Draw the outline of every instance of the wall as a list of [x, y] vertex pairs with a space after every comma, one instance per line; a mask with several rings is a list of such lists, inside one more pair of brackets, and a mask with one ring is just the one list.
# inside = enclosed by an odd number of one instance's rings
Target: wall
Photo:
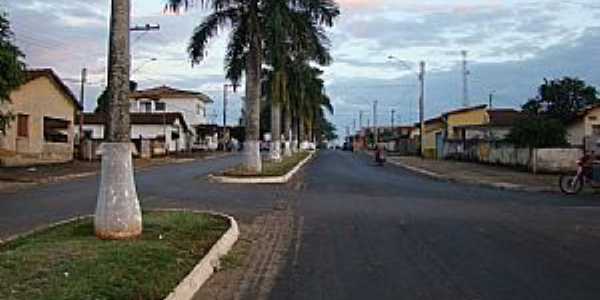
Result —
[[516, 148], [509, 144], [491, 144], [485, 141], [469, 141], [464, 143], [456, 141], [446, 141], [444, 147], [444, 156], [449, 159], [453, 159], [477, 162], [507, 166], [518, 168], [527, 169], [533, 172], [550, 173], [571, 171], [576, 169], [575, 161], [583, 155], [583, 150], [575, 148], [532, 149]]
[[[177, 124], [164, 126], [162, 125], [131, 125], [131, 139], [137, 139], [141, 136], [145, 139], [154, 139], [167, 133], [166, 140], [170, 152], [185, 150], [187, 138], [184, 129], [179, 127], [181, 125]], [[92, 130], [92, 139], [101, 140], [104, 138], [104, 125], [94, 124], [84, 124], [84, 131], [88, 130]], [[178, 140], [171, 140], [171, 132], [177, 132], [179, 129], [180, 135]]]
[[[3, 160], [3, 165], [24, 165], [40, 163], [66, 162], [73, 159], [74, 128], [73, 123], [76, 110], [75, 106], [55, 85], [53, 81], [46, 77], [40, 77], [25, 84], [11, 93], [10, 97], [12, 102], [3, 104], [4, 109], [8, 108], [15, 116], [20, 113], [29, 115], [29, 137], [25, 138], [17, 137], [17, 129], [16, 120], [12, 122], [5, 135], [2, 139], [2, 144], [3, 149], [14, 152], [19, 155], [13, 157], [9, 160]], [[67, 132], [68, 138], [68, 144], [50, 145], [45, 142], [43, 128], [44, 124], [43, 120], [45, 116], [65, 120], [70, 122]], [[48, 153], [58, 148], [61, 150], [55, 153]]]
[[447, 115], [447, 128], [448, 138], [453, 139], [461, 138], [463, 137], [456, 136], [454, 132], [454, 127], [458, 126], [475, 125], [480, 125], [489, 123], [489, 118], [485, 109], [478, 109], [476, 110], [467, 111], [465, 112], [455, 113]]
[[444, 123], [440, 121], [425, 125], [425, 134], [423, 137], [423, 147], [424, 155], [429, 158], [435, 157], [436, 149], [436, 134], [443, 133], [444, 129]]
[[574, 123], [568, 126], [567, 129], [567, 140], [570, 145], [580, 147], [584, 145], [585, 130], [586, 132], [584, 120], [579, 120]]

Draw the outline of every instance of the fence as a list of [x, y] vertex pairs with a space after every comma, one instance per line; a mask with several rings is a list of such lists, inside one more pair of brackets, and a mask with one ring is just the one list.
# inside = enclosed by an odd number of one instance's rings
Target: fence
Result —
[[490, 142], [482, 140], [469, 140], [465, 141], [445, 140], [443, 148], [443, 155], [445, 159], [452, 159], [507, 166], [529, 170], [535, 173], [539, 172], [544, 173], [552, 173], [572, 171], [576, 169], [575, 161], [583, 155], [583, 150], [578, 148], [549, 148], [537, 149], [517, 148], [510, 144], [498, 142]]

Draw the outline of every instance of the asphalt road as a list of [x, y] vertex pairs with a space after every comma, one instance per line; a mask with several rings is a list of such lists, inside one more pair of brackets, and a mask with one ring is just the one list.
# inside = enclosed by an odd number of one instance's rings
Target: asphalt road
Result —
[[[264, 289], [265, 275], [275, 277], [265, 293], [232, 292], [233, 298], [314, 299], [600, 299], [600, 197], [594, 194], [572, 199], [555, 194], [513, 192], [432, 180], [393, 166], [377, 167], [367, 157], [344, 152], [324, 151], [298, 177], [305, 183], [280, 186], [219, 185], [206, 181], [206, 174], [238, 163], [240, 158], [236, 156], [176, 165], [162, 166], [138, 172], [136, 176], [138, 189], [143, 208], [164, 207], [218, 210], [234, 215], [244, 224], [262, 218], [265, 238], [273, 244], [261, 249], [262, 243], [252, 243], [254, 266], [234, 289]], [[94, 212], [98, 178], [91, 177], [12, 193], [0, 192], [0, 238], [57, 220]], [[278, 268], [268, 268], [276, 254], [283, 254]], [[293, 233], [277, 229], [293, 224]], [[286, 221], [288, 214], [293, 222]]]
[[[280, 192], [286, 187], [265, 186], [221, 185], [208, 182], [207, 177], [209, 173], [228, 168], [237, 164], [241, 161], [240, 155], [198, 161], [189, 163], [158, 166], [136, 172], [136, 184], [142, 209], [155, 208], [184, 208], [219, 211], [231, 214], [246, 222], [272, 208], [285, 192]], [[30, 230], [46, 224], [82, 215], [92, 214], [95, 208], [99, 177], [93, 176], [71, 181], [35, 187], [14, 192], [0, 192], [0, 239]]]
[[576, 199], [552, 194], [512, 192], [431, 180], [392, 166], [376, 167], [367, 157], [341, 152], [324, 152], [306, 170], [306, 187], [298, 201], [296, 213], [299, 234], [292, 244], [287, 262], [270, 295], [270, 299], [600, 299], [600, 198], [594, 195]]

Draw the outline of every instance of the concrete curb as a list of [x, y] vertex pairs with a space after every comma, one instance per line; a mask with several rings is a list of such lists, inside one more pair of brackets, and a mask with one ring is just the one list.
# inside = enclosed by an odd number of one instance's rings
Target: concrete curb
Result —
[[209, 179], [219, 183], [236, 184], [283, 184], [288, 182], [296, 173], [314, 157], [316, 152], [310, 152], [306, 158], [300, 162], [291, 170], [286, 174], [282, 176], [258, 177], [240, 177], [218, 176], [209, 174]]
[[504, 190], [518, 191], [529, 192], [557, 192], [557, 190], [549, 187], [534, 187], [510, 183], [502, 182], [492, 182], [477, 180], [474, 181], [457, 178], [455, 178], [445, 175], [433, 172], [420, 168], [414, 167], [397, 161], [387, 160], [392, 164], [416, 173], [432, 178], [439, 180], [443, 180], [451, 182], [456, 182], [466, 184], [471, 184], [480, 186], [485, 187], [489, 187]]
[[35, 227], [35, 228], [19, 234], [12, 235], [4, 239], [0, 239], [0, 245], [13, 241], [19, 238], [29, 236], [45, 230], [51, 229], [55, 227], [84, 219], [93, 217], [93, 215], [83, 215], [66, 219], [49, 224]]
[[235, 219], [231, 216], [219, 213], [202, 211], [188, 210], [158, 210], [161, 211], [179, 211], [199, 213], [206, 213], [220, 216], [228, 219], [230, 223], [230, 227], [220, 239], [214, 244], [210, 250], [193, 269], [178, 285], [164, 300], [192, 300], [195, 295], [204, 284], [220, 266], [220, 259], [228, 253], [239, 238], [239, 228]]

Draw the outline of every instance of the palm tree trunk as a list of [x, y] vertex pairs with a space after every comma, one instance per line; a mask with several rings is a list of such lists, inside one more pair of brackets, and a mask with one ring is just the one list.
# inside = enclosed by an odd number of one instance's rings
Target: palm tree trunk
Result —
[[271, 124], [272, 142], [270, 154], [271, 159], [275, 161], [281, 161], [281, 104], [274, 98], [271, 104]]
[[300, 149], [302, 150], [306, 150], [307, 147], [306, 142], [306, 134], [305, 121], [303, 117], [300, 117], [299, 120], [299, 133]]
[[292, 117], [292, 123], [293, 121], [292, 127], [293, 125], [292, 134], [292, 142], [291, 149], [293, 153], [296, 153], [298, 151], [299, 143], [298, 144], [299, 137], [298, 139], [299, 131], [299, 122], [297, 117]]
[[247, 114], [248, 118], [246, 130], [246, 139], [244, 147], [245, 167], [248, 171], [259, 173], [262, 171], [262, 163], [260, 153], [260, 83], [260, 75], [262, 60], [261, 40], [259, 35], [258, 12], [258, 8], [255, 0], [250, 6], [250, 36], [249, 51], [247, 55], [246, 70], [246, 88]]
[[135, 237], [140, 235], [142, 231], [142, 217], [134, 180], [132, 161], [132, 145], [130, 139], [129, 97], [130, 56], [129, 47], [130, 6], [130, 0], [112, 0], [110, 25], [108, 79], [109, 104], [108, 109], [108, 120], [106, 126], [106, 141], [101, 147], [102, 155], [101, 177], [94, 222], [96, 236], [103, 239], [126, 239]]
[[284, 146], [284, 156], [288, 157], [293, 155], [292, 154], [292, 148], [291, 150], [292, 142], [292, 116], [291, 112], [290, 105], [288, 102], [285, 106], [284, 123], [284, 139], [285, 137]]

